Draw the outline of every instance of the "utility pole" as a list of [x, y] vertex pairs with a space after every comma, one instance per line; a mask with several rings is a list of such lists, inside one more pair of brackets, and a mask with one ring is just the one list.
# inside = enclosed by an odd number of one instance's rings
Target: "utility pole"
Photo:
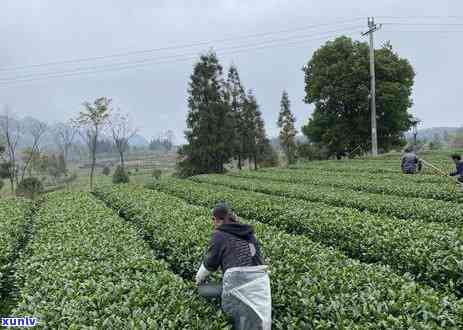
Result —
[[416, 117], [412, 119], [412, 125], [413, 139], [414, 143], [413, 148], [416, 153], [417, 149], [417, 142], [418, 126], [421, 121], [417, 118]]
[[364, 36], [368, 34], [369, 36], [370, 62], [370, 80], [371, 78], [370, 87], [370, 92], [371, 118], [372, 146], [372, 155], [377, 157], [378, 153], [377, 127], [376, 118], [376, 108], [375, 73], [374, 50], [374, 40], [373, 36], [374, 32], [378, 30], [382, 26], [374, 24], [374, 17], [368, 17], [368, 31], [362, 34]]

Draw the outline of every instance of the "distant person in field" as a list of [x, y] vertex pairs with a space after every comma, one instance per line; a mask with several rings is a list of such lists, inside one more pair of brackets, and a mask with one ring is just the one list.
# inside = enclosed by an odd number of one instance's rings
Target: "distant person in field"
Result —
[[222, 308], [233, 320], [234, 328], [242, 330], [249, 329], [271, 329], [271, 293], [269, 276], [260, 249], [260, 245], [255, 236], [252, 226], [245, 224], [239, 223], [236, 217], [230, 210], [226, 204], [221, 203], [216, 205], [212, 212], [212, 220], [215, 229], [206, 255], [196, 275], [196, 283], [201, 288], [202, 284], [211, 273], [221, 268], [224, 274], [221, 288]]
[[418, 158], [416, 154], [411, 147], [409, 147], [405, 149], [405, 153], [402, 155], [401, 160], [401, 169], [404, 174], [414, 174], [421, 171], [422, 167], [422, 163], [421, 162]]
[[455, 164], [457, 170], [451, 173], [450, 172], [450, 176], [458, 176], [458, 178], [457, 178], [460, 183], [463, 183], [463, 163], [459, 154], [455, 154], [451, 156], [452, 159]]

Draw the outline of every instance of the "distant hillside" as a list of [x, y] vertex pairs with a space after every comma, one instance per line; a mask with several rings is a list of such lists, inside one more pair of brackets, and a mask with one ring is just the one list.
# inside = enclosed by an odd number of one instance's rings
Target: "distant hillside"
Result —
[[136, 135], [132, 137], [129, 141], [129, 145], [137, 147], [145, 147], [149, 146], [149, 142], [144, 136], [137, 134]]
[[[463, 132], [463, 127], [457, 128], [459, 127], [432, 127], [434, 128], [420, 129], [418, 131], [418, 139], [430, 140], [434, 138], [434, 136], [438, 136], [442, 139], [444, 139], [445, 135], [453, 134], [454, 133], [459, 132]], [[407, 138], [411, 138], [413, 133], [409, 132], [406, 134]]]

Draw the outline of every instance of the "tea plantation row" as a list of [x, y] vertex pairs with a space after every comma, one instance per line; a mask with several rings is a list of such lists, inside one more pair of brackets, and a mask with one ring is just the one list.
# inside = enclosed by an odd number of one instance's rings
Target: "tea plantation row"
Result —
[[[331, 172], [353, 172], [357, 173], [362, 172], [362, 173], [387, 174], [401, 174], [400, 162], [398, 159], [395, 163], [384, 164], [378, 160], [374, 160], [372, 161], [332, 161], [314, 162], [291, 165], [290, 168], [295, 169], [307, 169], [323, 167]], [[450, 171], [453, 167], [449, 160], [437, 165], [441, 170]], [[433, 169], [425, 166], [421, 175], [431, 176], [438, 173]]]
[[374, 173], [366, 171], [358, 170], [353, 171], [343, 170], [343, 168], [337, 170], [335, 169], [327, 168], [323, 165], [316, 166], [300, 167], [295, 168], [291, 166], [285, 169], [279, 168], [268, 168], [260, 169], [259, 173], [270, 173], [283, 171], [291, 173], [295, 176], [309, 174], [321, 175], [333, 177], [342, 177], [360, 180], [379, 180], [399, 182], [403, 184], [407, 183], [410, 184], [427, 184], [440, 185], [449, 183], [449, 179], [441, 175], [422, 174], [422, 173], [415, 175], [406, 175], [400, 172], [390, 173]]
[[9, 303], [9, 298], [13, 284], [13, 264], [19, 253], [19, 248], [26, 239], [27, 231], [27, 226], [30, 214], [31, 204], [22, 199], [12, 199], [10, 200], [0, 200], [0, 286], [0, 311], [2, 314]]
[[[462, 326], [460, 316], [462, 304], [452, 297], [415, 283], [406, 277], [400, 277], [384, 266], [364, 264], [346, 257], [335, 250], [324, 247], [303, 236], [290, 235], [280, 231], [271, 226], [251, 221], [262, 244], [266, 259], [271, 268], [271, 276], [273, 300], [273, 327], [277, 329], [339, 329], [343, 328], [356, 329], [437, 329], [442, 328], [455, 329]], [[206, 249], [210, 238], [212, 227], [209, 208], [199, 207], [188, 204], [184, 201], [161, 192], [143, 190], [130, 187], [118, 187], [111, 190], [98, 192], [98, 196], [128, 220], [133, 221], [148, 238], [157, 255], [164, 258], [173, 270], [184, 277], [192, 279]], [[191, 201], [206, 205], [203, 198], [191, 191]], [[211, 190], [209, 195], [211, 204], [225, 196], [214, 194]], [[175, 187], [177, 183], [169, 182], [165, 186]], [[237, 200], [232, 198], [233, 205], [237, 205]], [[243, 210], [238, 206], [237, 211]]]
[[199, 298], [192, 284], [184, 281], [169, 271], [165, 263], [154, 259], [151, 250], [132, 226], [90, 195], [85, 193], [54, 193], [47, 196], [34, 218], [33, 235], [17, 267], [17, 283], [21, 290], [17, 308], [10, 314], [16, 316], [38, 316], [40, 329], [217, 329], [225, 327], [227, 323], [221, 312], [214, 306]]
[[[399, 218], [409, 221], [411, 220], [448, 223], [460, 225], [463, 217], [463, 205], [456, 203], [443, 201], [418, 198], [405, 198], [397, 196], [377, 194], [355, 191], [348, 189], [335, 188], [305, 184], [294, 184], [281, 182], [269, 181], [264, 178], [253, 178], [234, 177], [219, 175], [207, 175], [194, 177], [194, 181], [223, 185], [242, 190], [247, 190], [288, 197], [301, 199], [314, 202], [322, 202], [329, 205], [336, 206], [348, 207]], [[279, 176], [276, 172], [274, 175]]]
[[228, 201], [239, 215], [273, 225], [290, 233], [302, 234], [326, 245], [338, 248], [351, 257], [370, 263], [380, 262], [390, 266], [400, 273], [411, 273], [416, 280], [426, 282], [434, 287], [453, 291], [459, 295], [463, 295], [463, 269], [462, 230], [445, 224], [416, 222], [409, 222], [398, 219], [377, 216], [351, 209], [331, 207], [320, 203], [311, 203], [300, 200], [252, 192], [248, 192], [215, 185], [194, 183], [193, 181], [172, 179], [158, 182], [153, 188], [166, 192], [185, 199], [194, 204], [210, 207], [218, 200]]
[[266, 172], [244, 171], [237, 173], [231, 173], [240, 177], [252, 178], [269, 180], [290, 183], [302, 183], [306, 185], [326, 186], [344, 189], [350, 189], [356, 191], [406, 197], [413, 197], [433, 199], [448, 201], [458, 201], [462, 197], [454, 187], [456, 185], [449, 180], [439, 183], [412, 183], [404, 180], [405, 175], [389, 175], [389, 178], [359, 177], [350, 177], [340, 173], [335, 174], [317, 171], [309, 171], [287, 170], [282, 169], [274, 172]]

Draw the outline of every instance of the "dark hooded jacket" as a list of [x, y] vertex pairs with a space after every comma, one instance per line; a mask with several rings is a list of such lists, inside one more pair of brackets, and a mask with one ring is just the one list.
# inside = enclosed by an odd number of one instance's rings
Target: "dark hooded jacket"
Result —
[[255, 236], [252, 226], [235, 222], [237, 223], [225, 224], [218, 227], [214, 232], [205, 258], [203, 264], [208, 271], [215, 271], [220, 267], [224, 273], [228, 268], [238, 267], [263, 265], [264, 261], [262, 257], [258, 241]]
[[456, 171], [449, 174], [452, 176], [459, 176], [462, 180], [463, 176], [463, 162], [459, 162], [456, 166]]
[[403, 172], [408, 173], [412, 173], [416, 172], [416, 171], [419, 161], [415, 153], [411, 152], [406, 152], [401, 158], [401, 167]]

